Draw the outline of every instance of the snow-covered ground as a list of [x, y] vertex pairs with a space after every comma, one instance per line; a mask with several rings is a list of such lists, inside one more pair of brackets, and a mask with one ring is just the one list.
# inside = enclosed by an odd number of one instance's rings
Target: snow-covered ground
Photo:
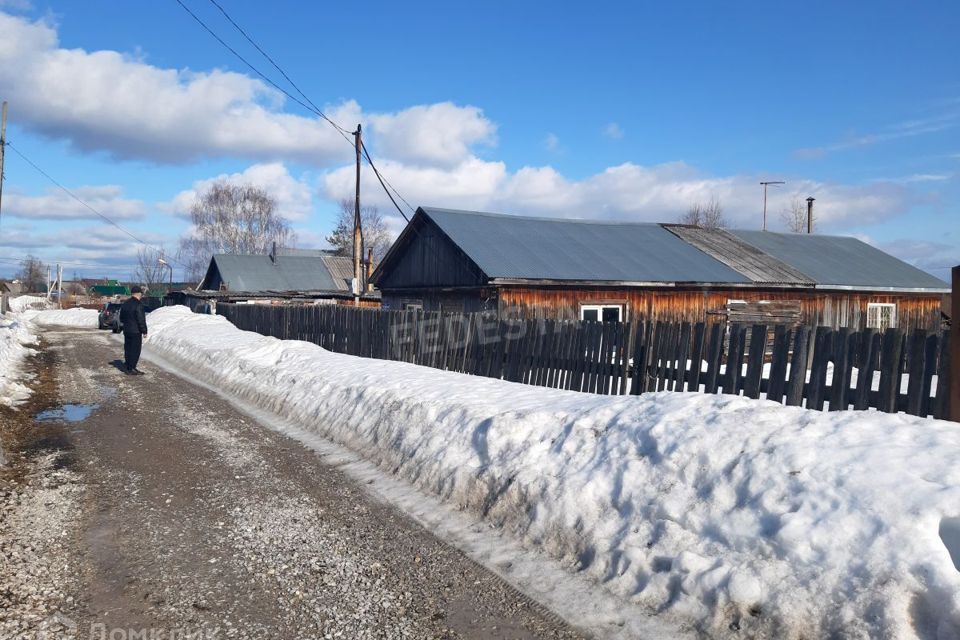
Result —
[[66, 310], [46, 309], [48, 303], [45, 298], [34, 296], [21, 296], [10, 299], [11, 312], [0, 316], [0, 404], [14, 406], [29, 397], [29, 390], [22, 382], [22, 362], [33, 350], [29, 347], [37, 342], [36, 327], [58, 326], [96, 328], [98, 311], [86, 309], [72, 309]]
[[20, 314], [21, 317], [39, 326], [46, 327], [54, 326], [84, 328], [98, 328], [98, 310], [79, 308], [72, 308], [63, 310], [56, 309], [37, 311], [28, 310]]
[[13, 406], [27, 398], [30, 390], [20, 382], [23, 373], [22, 368], [22, 362], [33, 351], [29, 345], [36, 343], [36, 337], [32, 330], [30, 325], [16, 314], [11, 313], [4, 315], [0, 315], [0, 403], [9, 406]]
[[9, 299], [10, 309], [12, 313], [19, 313], [28, 309], [34, 309], [38, 310], [47, 308], [50, 304], [48, 300], [44, 296], [22, 295], [23, 296], [12, 297]]
[[146, 351], [233, 395], [333, 440], [449, 504], [480, 515], [527, 546], [543, 550], [620, 597], [680, 623], [688, 622], [714, 637], [814, 638], [819, 637], [960, 638], [960, 464], [960, 425], [902, 415], [860, 412], [823, 413], [731, 396], [667, 393], [630, 397], [592, 396], [331, 353], [306, 342], [279, 340], [236, 329], [222, 317], [193, 314], [181, 306], [154, 311]]

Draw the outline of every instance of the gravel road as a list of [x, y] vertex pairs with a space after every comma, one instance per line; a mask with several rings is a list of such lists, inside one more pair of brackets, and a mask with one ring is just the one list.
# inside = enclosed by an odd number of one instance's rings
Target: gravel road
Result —
[[258, 424], [219, 396], [147, 364], [144, 377], [124, 377], [111, 362], [118, 356], [117, 344], [104, 332], [68, 330], [45, 333], [47, 377], [53, 381], [36, 395], [29, 411], [73, 405], [29, 426], [36, 431], [18, 477], [0, 483], [0, 561], [0, 638], [71, 637], [138, 637], [144, 629], [162, 637], [257, 638], [583, 638], [583, 634], [392, 507], [373, 498], [361, 485], [299, 443]]

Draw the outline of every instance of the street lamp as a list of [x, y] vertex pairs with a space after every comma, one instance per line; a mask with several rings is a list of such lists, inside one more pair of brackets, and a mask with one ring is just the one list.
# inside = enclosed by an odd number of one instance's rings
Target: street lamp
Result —
[[169, 270], [169, 290], [172, 290], [172, 283], [173, 269], [171, 265], [161, 257], [157, 259], [160, 266], [166, 266]]

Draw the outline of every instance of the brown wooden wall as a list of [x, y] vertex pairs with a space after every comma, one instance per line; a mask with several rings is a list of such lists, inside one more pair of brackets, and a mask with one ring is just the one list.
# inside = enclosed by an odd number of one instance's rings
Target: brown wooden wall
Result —
[[595, 288], [502, 287], [499, 292], [499, 311], [502, 318], [578, 318], [580, 304], [617, 303], [626, 305], [627, 320], [651, 320], [705, 322], [726, 319], [724, 312], [728, 300], [800, 301], [802, 324], [860, 329], [865, 328], [868, 303], [893, 303], [897, 305], [897, 327], [907, 331], [917, 328], [933, 331], [941, 330], [940, 308], [942, 295], [936, 294], [885, 294], [864, 292], [739, 289], [681, 289]]

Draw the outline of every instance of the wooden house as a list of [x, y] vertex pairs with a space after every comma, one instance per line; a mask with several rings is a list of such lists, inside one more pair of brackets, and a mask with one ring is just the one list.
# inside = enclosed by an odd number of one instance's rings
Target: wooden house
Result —
[[[178, 301], [187, 298], [228, 301], [254, 301], [260, 303], [308, 302], [313, 303], [353, 303], [354, 297], [352, 290], [353, 263], [351, 258], [322, 250], [283, 249], [272, 255], [252, 254], [217, 254], [212, 257], [205, 276], [195, 292], [187, 292], [170, 298]], [[379, 306], [379, 293], [367, 290], [360, 297], [363, 306]]]
[[613, 321], [640, 320], [675, 320], [695, 322], [725, 320], [854, 327], [940, 329], [942, 296], [949, 291], [945, 282], [853, 237], [710, 229], [682, 225], [539, 218], [421, 207], [372, 276], [385, 308], [497, 313], [500, 318], [559, 318]]

